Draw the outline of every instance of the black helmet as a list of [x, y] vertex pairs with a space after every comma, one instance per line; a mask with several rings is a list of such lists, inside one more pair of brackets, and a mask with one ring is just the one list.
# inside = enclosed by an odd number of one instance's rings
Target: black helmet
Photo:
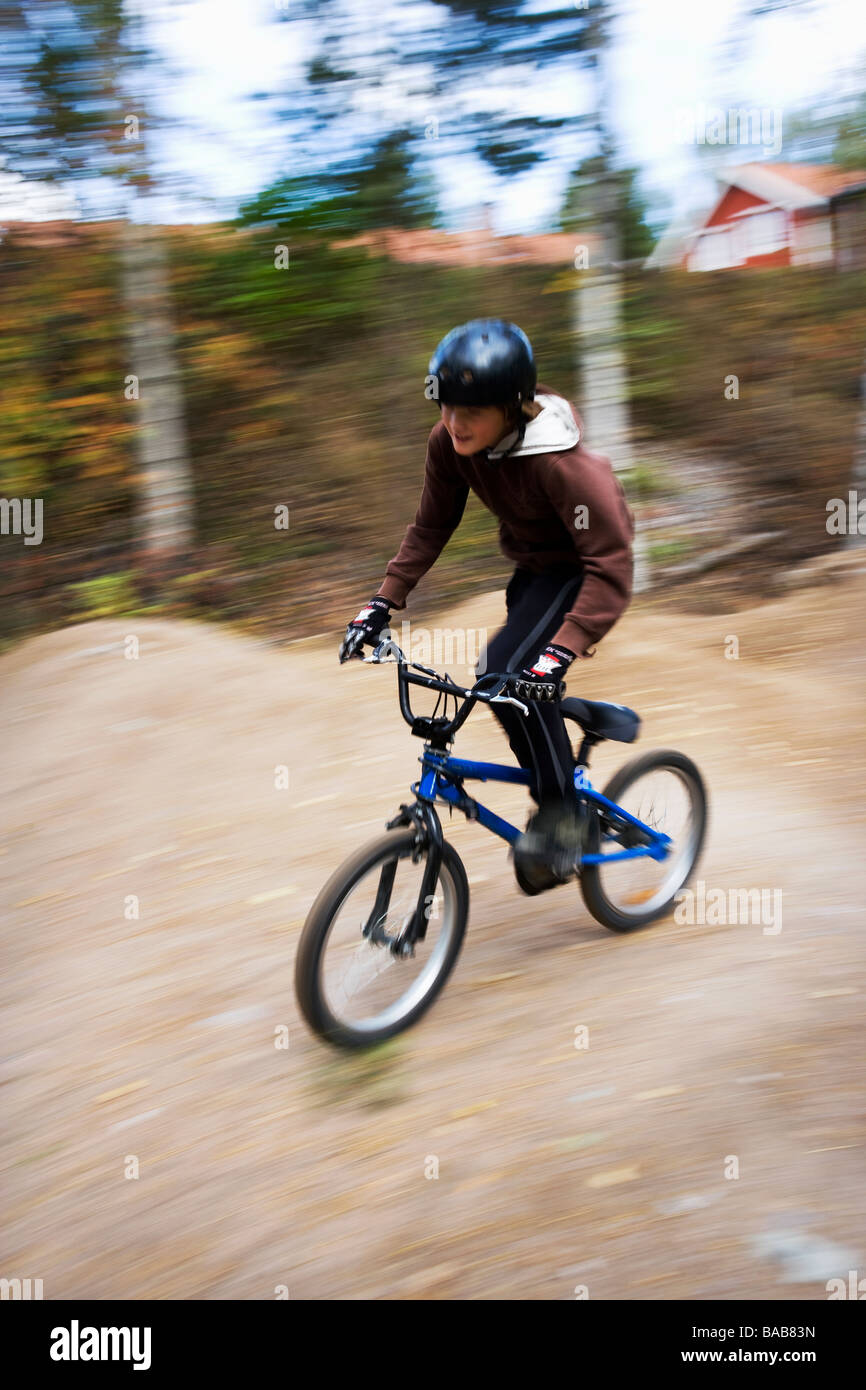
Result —
[[428, 374], [436, 379], [438, 389], [433, 399], [440, 403], [475, 406], [506, 405], [534, 398], [537, 376], [531, 344], [521, 329], [511, 322], [495, 319], [477, 319], [456, 327], [439, 343], [430, 362]]

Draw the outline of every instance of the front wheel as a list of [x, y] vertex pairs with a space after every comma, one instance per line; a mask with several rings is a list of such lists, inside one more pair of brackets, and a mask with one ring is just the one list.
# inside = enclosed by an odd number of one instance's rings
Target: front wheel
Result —
[[416, 831], [398, 828], [363, 848], [337, 870], [318, 895], [304, 925], [296, 958], [295, 985], [299, 1006], [310, 1028], [327, 1042], [346, 1048], [366, 1047], [382, 1041], [409, 1027], [427, 1010], [444, 985], [456, 961], [464, 937], [468, 915], [469, 889], [462, 861], [450, 845], [444, 843], [438, 880], [425, 908], [427, 926], [424, 940], [416, 942], [412, 956], [396, 954], [390, 947], [411, 918], [418, 904], [428, 849], [416, 847]]
[[[702, 848], [707, 824], [707, 795], [701, 774], [691, 759], [676, 751], [658, 749], [623, 765], [604, 789], [603, 795], [646, 825], [669, 836], [672, 843], [667, 857], [660, 861], [644, 857], [583, 866], [580, 884], [587, 908], [598, 922], [616, 932], [631, 932], [668, 914], [676, 896], [693, 873]], [[593, 847], [604, 852], [614, 853], [622, 849], [616, 826], [599, 810], [595, 824], [596, 840]]]

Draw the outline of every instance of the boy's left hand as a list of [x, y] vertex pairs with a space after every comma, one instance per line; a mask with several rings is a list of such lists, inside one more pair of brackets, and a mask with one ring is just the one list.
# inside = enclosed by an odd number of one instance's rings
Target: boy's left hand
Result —
[[559, 692], [558, 688], [567, 670], [577, 655], [562, 646], [548, 644], [532, 664], [524, 668], [516, 674], [512, 683], [518, 697], [540, 700], [557, 698]]

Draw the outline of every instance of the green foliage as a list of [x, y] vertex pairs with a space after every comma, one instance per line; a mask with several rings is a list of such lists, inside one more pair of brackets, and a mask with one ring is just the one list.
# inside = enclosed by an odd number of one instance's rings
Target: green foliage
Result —
[[0, 630], [17, 631], [41, 622], [62, 621], [68, 606], [62, 595], [67, 585], [127, 563], [132, 527], [134, 405], [123, 399], [125, 344], [113, 257], [105, 254], [114, 234], [96, 225], [86, 232], [70, 231], [63, 246], [34, 247], [22, 233], [11, 232], [0, 247], [0, 381], [0, 495], [37, 497], [43, 500], [45, 537], [40, 547], [26, 548], [0, 542]]
[[101, 576], [67, 586], [72, 596], [76, 621], [129, 614], [137, 607], [134, 577], [129, 571]]
[[400, 1104], [407, 1099], [411, 1093], [406, 1065], [406, 1047], [403, 1038], [395, 1038], [358, 1052], [331, 1055], [317, 1062], [310, 1073], [309, 1086], [311, 1095], [318, 1104], [328, 1108], [349, 1103], [377, 1110]]
[[853, 460], [860, 374], [866, 326], [866, 275], [825, 267], [693, 274], [675, 271], [629, 276], [626, 304], [626, 330], [633, 421], [659, 438], [678, 438], [731, 460], [749, 496], [772, 501], [773, 526], [788, 531], [805, 556], [826, 545], [824, 501], [847, 484]]
[[[446, 0], [412, 7], [413, 22], [404, 26], [369, 22], [367, 15], [353, 15], [326, 0], [293, 0], [289, 22], [314, 23], [316, 50], [308, 62], [302, 92], [293, 91], [291, 113], [301, 165], [321, 168], [323, 146], [353, 160], [358, 143], [358, 96], [382, 87], [382, 112], [392, 108], [396, 82], [405, 91], [428, 94], [437, 122], [437, 163], [452, 155], [475, 153], [503, 178], [516, 177], [547, 156], [551, 149], [548, 131], [575, 130], [588, 122], [585, 114], [541, 117], [489, 109], [491, 89], [510, 77], [512, 83], [525, 82], [527, 71], [570, 76], [591, 66], [605, 40], [609, 6], [606, 0], [594, 0], [591, 9], [576, 5], [528, 6], [524, 0]], [[407, 131], [394, 130], [382, 141], [372, 160], [362, 160], [362, 187], [356, 187], [357, 217], [367, 225], [382, 225], [386, 212], [392, 225], [409, 226], [431, 218], [403, 196]], [[365, 124], [371, 109], [365, 101], [362, 114]], [[415, 192], [428, 202], [422, 187]]]
[[240, 207], [238, 225], [274, 223], [295, 234], [312, 236], [328, 232], [341, 223], [346, 215], [346, 190], [339, 185], [335, 178], [312, 178], [290, 176], [279, 179]]
[[860, 66], [860, 90], [826, 96], [810, 107], [787, 115], [785, 123], [785, 146], [787, 158], [816, 163], [832, 163], [849, 170], [866, 170], [866, 66]]
[[688, 541], [676, 538], [653, 542], [648, 548], [649, 559], [653, 565], [664, 565], [673, 563], [682, 558], [689, 553], [691, 547]]
[[419, 179], [413, 166], [412, 148], [413, 140], [410, 131], [403, 130], [391, 132], [375, 144], [368, 157], [357, 162], [351, 176], [349, 215], [360, 229], [392, 226], [405, 227], [434, 225], [438, 218], [433, 187], [429, 180]]
[[603, 157], [595, 156], [583, 160], [569, 178], [560, 215], [560, 226], [565, 231], [580, 233], [589, 230], [594, 226], [597, 216], [598, 187], [597, 180], [603, 175], [612, 181], [616, 203], [616, 223], [619, 246], [619, 258], [623, 260], [643, 260], [653, 248], [655, 237], [647, 222], [648, 205], [640, 190], [637, 169], [629, 168], [607, 172]]
[[299, 236], [351, 235], [381, 227], [432, 226], [438, 219], [433, 187], [428, 178], [420, 175], [413, 162], [413, 137], [408, 130], [392, 132], [379, 140], [365, 153], [355, 154], [350, 164], [309, 176], [282, 177], [240, 209], [239, 224], [272, 222]]
[[[121, 182], [142, 180], [145, 142], [123, 140], [123, 120], [132, 98], [127, 86], [134, 67], [138, 73], [151, 57], [136, 43], [130, 10], [121, 0], [65, 0], [64, 4], [47, 5], [38, 0], [9, 0], [0, 7], [0, 21], [4, 34], [4, 80], [0, 87], [0, 124], [4, 129], [4, 156], [8, 167], [42, 178], [73, 180], [80, 202], [87, 200], [83, 182], [100, 177], [99, 207], [104, 216], [108, 197], [119, 198]], [[134, 108], [140, 115], [144, 105], [137, 100]]]
[[637, 462], [630, 468], [622, 471], [619, 475], [628, 496], [632, 496], [641, 501], [649, 501], [658, 497], [669, 496], [676, 490], [677, 484], [662, 470], [657, 466]]

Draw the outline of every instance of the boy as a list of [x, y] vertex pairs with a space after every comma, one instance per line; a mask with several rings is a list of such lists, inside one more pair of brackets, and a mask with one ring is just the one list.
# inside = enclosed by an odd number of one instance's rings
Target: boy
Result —
[[520, 765], [530, 772], [530, 791], [539, 806], [514, 849], [514, 864], [518, 885], [532, 895], [567, 880], [583, 844], [584, 821], [574, 784], [572, 745], [555, 695], [572, 661], [595, 654], [590, 649], [616, 622], [632, 597], [634, 520], [608, 459], [583, 447], [581, 416], [563, 397], [538, 383], [530, 340], [516, 325], [500, 320], [473, 320], [452, 330], [438, 345], [428, 369], [442, 416], [428, 438], [425, 479], [418, 510], [377, 592], [349, 626], [339, 654], [342, 662], [365, 643], [378, 643], [389, 624], [390, 608], [404, 609], [406, 597], [438, 557], [461, 520], [470, 487], [500, 520], [500, 547], [516, 567], [506, 590], [507, 620], [480, 659], [478, 671], [514, 671], [513, 693], [529, 703], [529, 718], [512, 706], [492, 706]]

